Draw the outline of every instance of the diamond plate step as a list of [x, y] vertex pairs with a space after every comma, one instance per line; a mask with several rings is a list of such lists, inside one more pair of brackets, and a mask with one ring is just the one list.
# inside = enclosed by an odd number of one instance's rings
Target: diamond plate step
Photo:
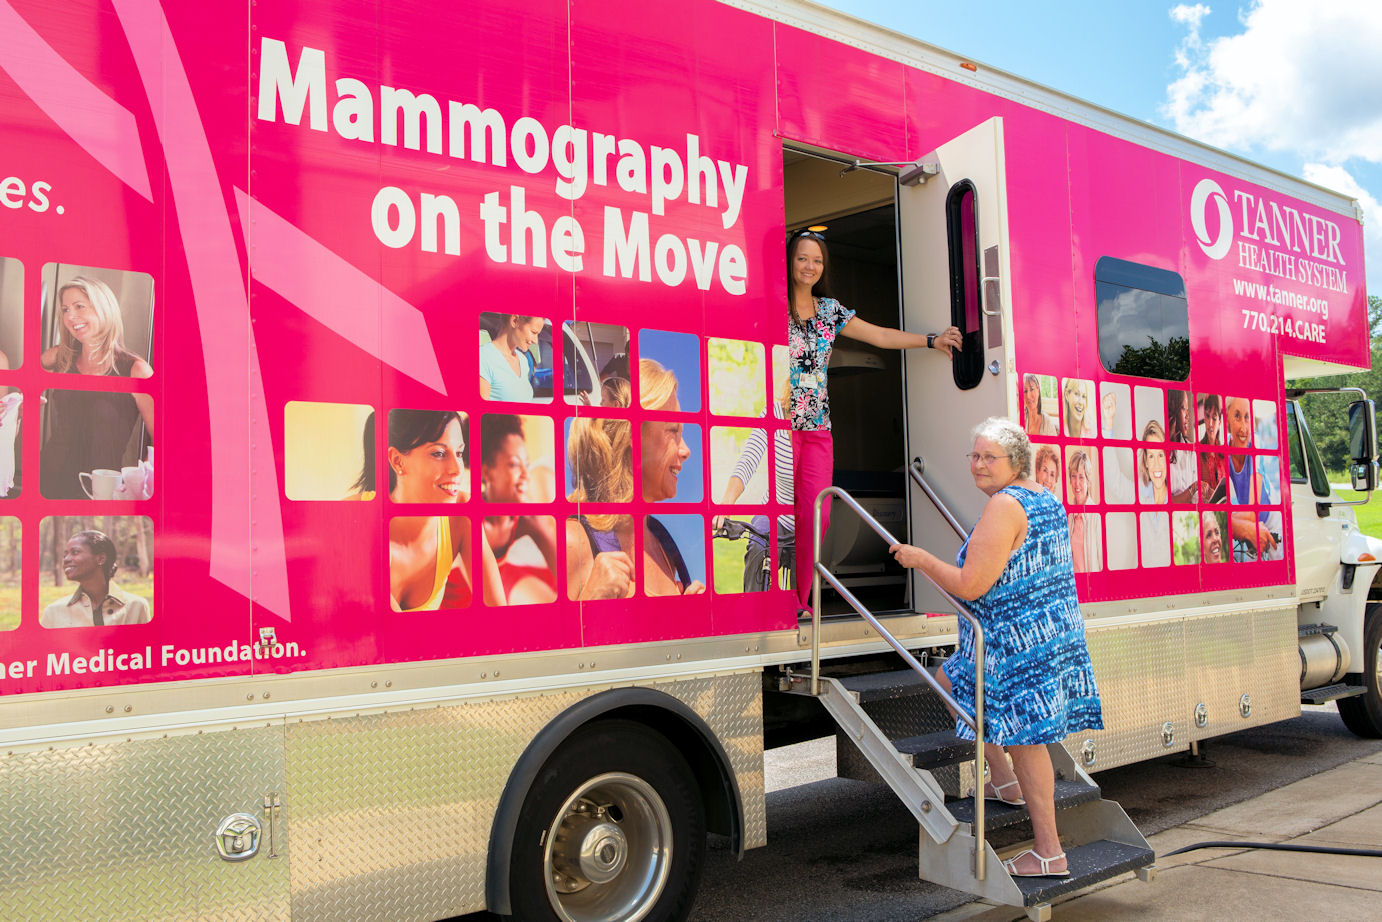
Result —
[[1025, 906], [1033, 906], [1051, 901], [1068, 893], [1083, 889], [1102, 881], [1155, 864], [1155, 853], [1149, 848], [1106, 840], [1097, 840], [1084, 845], [1066, 849], [1067, 863], [1071, 876], [1067, 878], [1011, 878], [1022, 894]]
[[908, 697], [932, 691], [923, 678], [912, 669], [900, 670], [838, 677], [837, 681], [853, 694], [861, 704], [873, 701]]
[[[1100, 799], [1101, 793], [1099, 788], [1078, 782], [1057, 780], [1055, 784], [1055, 808], [1059, 811]], [[992, 830], [1009, 827], [1027, 821], [1028, 814], [1025, 806], [1013, 806], [989, 799], [985, 806], [985, 829]], [[957, 820], [970, 824], [974, 823], [974, 802], [972, 797], [946, 801], [946, 807]]]
[[972, 741], [959, 739], [950, 729], [934, 733], [894, 740], [893, 745], [900, 753], [910, 756], [914, 767], [928, 770], [944, 766], [974, 760], [974, 745]]

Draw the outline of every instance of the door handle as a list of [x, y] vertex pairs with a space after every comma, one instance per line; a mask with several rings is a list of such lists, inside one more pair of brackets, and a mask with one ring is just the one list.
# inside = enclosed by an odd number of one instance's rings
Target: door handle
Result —
[[260, 844], [261, 824], [255, 816], [247, 813], [236, 813], [225, 818], [220, 824], [216, 832], [215, 841], [220, 857], [227, 861], [241, 861], [251, 858], [257, 853]]
[[996, 276], [985, 276], [981, 278], [981, 311], [985, 316], [994, 317], [1000, 317], [999, 311], [990, 310], [987, 305], [989, 300], [987, 294], [989, 282], [997, 283], [1001, 281], [1001, 277]]

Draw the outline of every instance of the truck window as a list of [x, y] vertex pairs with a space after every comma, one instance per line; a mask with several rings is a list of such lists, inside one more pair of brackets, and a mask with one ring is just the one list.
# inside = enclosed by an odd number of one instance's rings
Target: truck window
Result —
[[1101, 257], [1096, 266], [1095, 276], [1100, 360], [1104, 368], [1113, 373], [1156, 379], [1182, 381], [1188, 377], [1190, 368], [1187, 302], [1184, 281], [1178, 273], [1110, 257]]
[[1290, 474], [1292, 483], [1310, 482], [1313, 494], [1320, 497], [1329, 497], [1331, 493], [1323, 463], [1311, 437], [1299, 404], [1289, 400], [1286, 404], [1287, 410], [1287, 437], [1289, 452]]
[[1296, 414], [1296, 406], [1292, 403], [1287, 403], [1287, 438], [1289, 454], [1289, 470], [1291, 483], [1308, 483], [1304, 452], [1300, 444], [1300, 437]]

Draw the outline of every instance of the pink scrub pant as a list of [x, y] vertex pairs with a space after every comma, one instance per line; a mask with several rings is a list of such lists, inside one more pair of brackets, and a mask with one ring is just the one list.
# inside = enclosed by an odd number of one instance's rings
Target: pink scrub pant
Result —
[[[815, 500], [820, 491], [833, 484], [833, 442], [830, 430], [792, 431], [794, 501], [796, 529], [796, 590], [801, 608], [810, 607], [810, 594], [813, 581], [813, 535], [812, 526]], [[829, 524], [830, 497], [822, 505], [821, 533], [823, 537]]]

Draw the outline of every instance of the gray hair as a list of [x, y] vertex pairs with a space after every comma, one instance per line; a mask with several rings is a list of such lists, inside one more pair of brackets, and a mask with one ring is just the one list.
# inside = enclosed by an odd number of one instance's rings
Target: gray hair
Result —
[[1011, 461], [1019, 479], [1028, 479], [1031, 474], [1030, 442], [1026, 433], [1016, 422], [1003, 417], [991, 417], [979, 423], [972, 431], [972, 441], [982, 437], [998, 446]]

